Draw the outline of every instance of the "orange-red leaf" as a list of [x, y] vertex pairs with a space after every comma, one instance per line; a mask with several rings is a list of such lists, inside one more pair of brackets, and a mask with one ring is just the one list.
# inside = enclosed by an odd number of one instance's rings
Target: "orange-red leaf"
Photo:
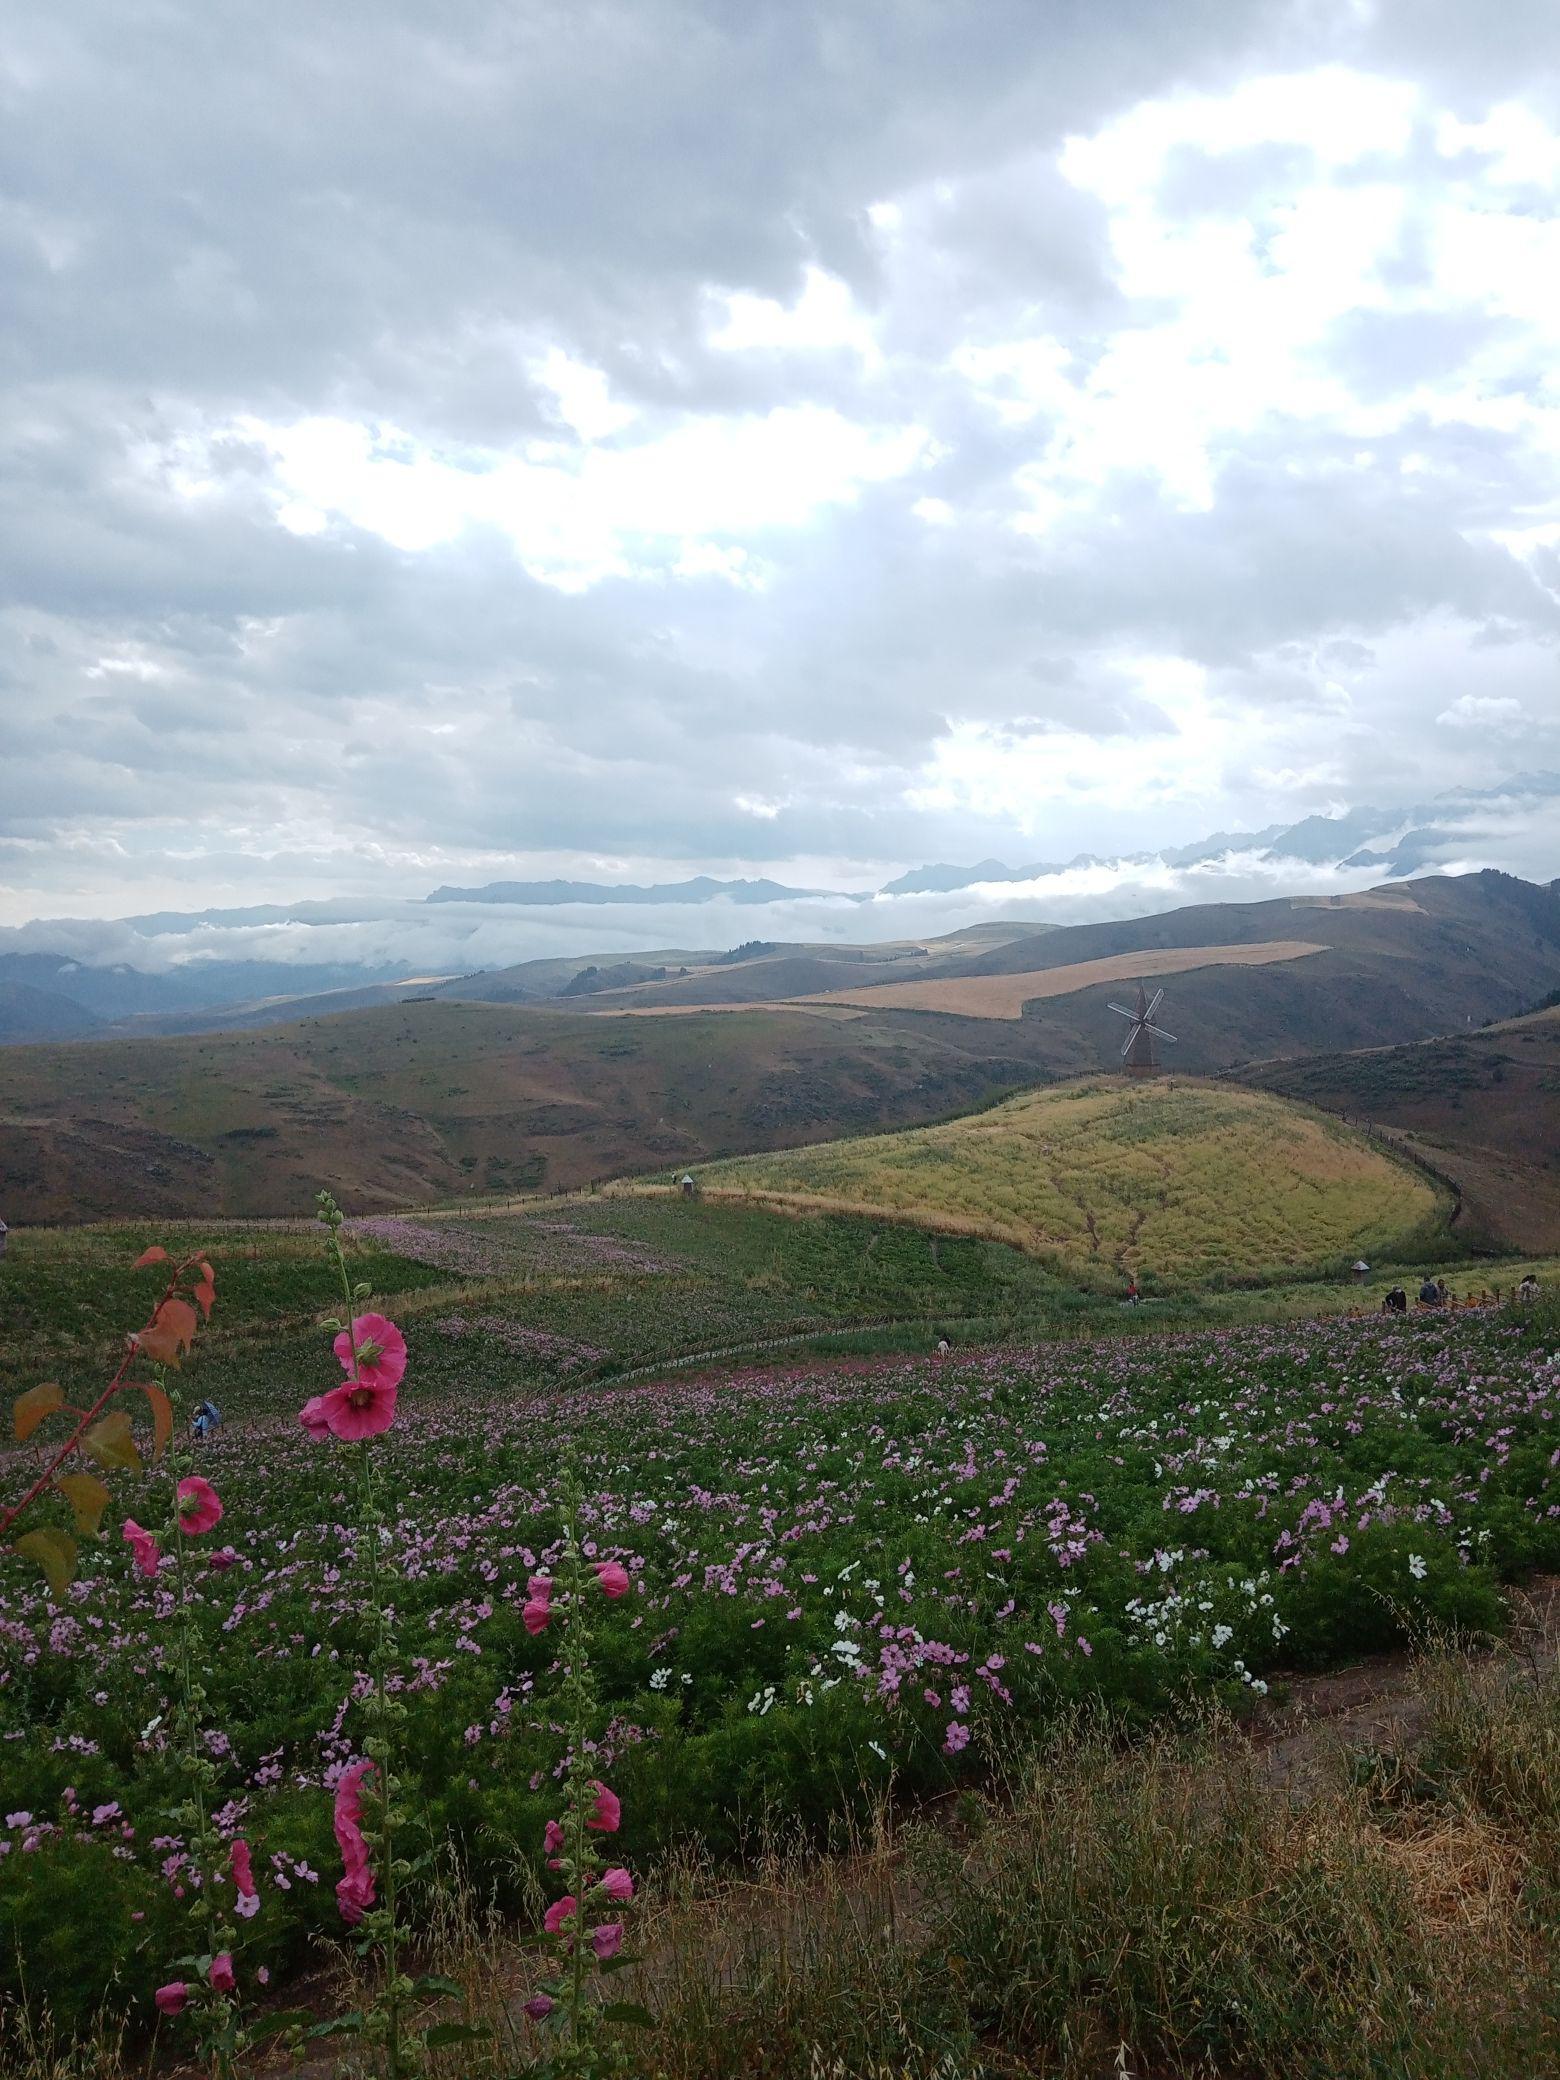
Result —
[[108, 1486], [95, 1475], [79, 1472], [61, 1476], [55, 1484], [70, 1505], [79, 1531], [94, 1535], [98, 1530], [102, 1516], [111, 1498]]
[[208, 1278], [201, 1281], [193, 1289], [193, 1296], [199, 1304], [204, 1318], [208, 1320], [215, 1297], [214, 1283]]
[[155, 1263], [168, 1261], [168, 1252], [162, 1246], [151, 1245], [136, 1259], [132, 1268], [139, 1269]]
[[33, 1387], [17, 1397], [13, 1405], [13, 1414], [15, 1433], [18, 1440], [25, 1441], [45, 1418], [65, 1406], [64, 1393], [57, 1382], [46, 1382]]
[[195, 1310], [185, 1301], [176, 1297], [165, 1300], [159, 1307], [150, 1325], [140, 1333], [139, 1348], [156, 1363], [177, 1365], [181, 1355], [192, 1343], [198, 1326]]
[[82, 1449], [101, 1466], [107, 1468], [140, 1469], [141, 1456], [135, 1443], [128, 1415], [121, 1408], [111, 1410], [86, 1432], [82, 1440]]
[[75, 1542], [66, 1532], [52, 1526], [31, 1530], [15, 1542], [15, 1551], [39, 1565], [46, 1577], [55, 1600], [61, 1601], [76, 1571], [77, 1548]]
[[214, 1271], [209, 1261], [201, 1258], [197, 1267], [205, 1281], [214, 1285]]
[[160, 1460], [171, 1439], [173, 1431], [173, 1414], [171, 1404], [166, 1393], [155, 1384], [145, 1383], [143, 1389], [151, 1409], [154, 1427], [154, 1462]]

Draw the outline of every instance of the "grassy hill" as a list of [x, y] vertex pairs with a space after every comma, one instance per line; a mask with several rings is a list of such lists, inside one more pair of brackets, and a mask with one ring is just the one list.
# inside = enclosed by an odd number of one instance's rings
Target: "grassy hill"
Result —
[[978, 1115], [937, 1126], [716, 1163], [700, 1173], [708, 1190], [754, 1194], [768, 1203], [879, 1212], [1001, 1239], [1079, 1269], [1106, 1263], [1183, 1279], [1293, 1272], [1358, 1254], [1382, 1256], [1434, 1231], [1441, 1209], [1435, 1189], [1357, 1133], [1260, 1093], [1169, 1078], [1136, 1082], [1092, 1080], [1019, 1096]]
[[[1094, 1074], [1115, 1061], [1122, 1028], [1106, 1005], [1132, 988], [1134, 969], [1164, 973], [1175, 1069], [1205, 1075], [1255, 1061], [1419, 1041], [1522, 1009], [1560, 982], [1560, 894], [1495, 874], [1417, 882], [1333, 903], [1204, 906], [1115, 924], [1029, 932], [1010, 944], [995, 930], [830, 962], [784, 947], [680, 981], [580, 999], [572, 1006], [409, 999], [247, 1031], [9, 1046], [0, 1083], [0, 1216], [17, 1223], [146, 1214], [280, 1215], [295, 1211], [324, 1183], [362, 1209], [577, 1187], [598, 1179], [941, 1119], [1023, 1086]], [[784, 978], [802, 994], [847, 983], [855, 1005], [744, 1005], [747, 991], [770, 997]], [[701, 1014], [680, 1001], [693, 986], [739, 1000]], [[1491, 1116], [1514, 1147], [1528, 1130], [1517, 1108]], [[897, 1001], [907, 986], [944, 992], [931, 1010]], [[1297, 958], [1271, 957], [1282, 946], [1317, 946]]]
[[1260, 1063], [1241, 1073], [1243, 1081], [1388, 1130], [1457, 1181], [1464, 1195], [1458, 1235], [1465, 1243], [1548, 1250], [1560, 1248], [1560, 1008], [1551, 1008], [1479, 1030], [1405, 1046], [1321, 1055], [1302, 1061]]

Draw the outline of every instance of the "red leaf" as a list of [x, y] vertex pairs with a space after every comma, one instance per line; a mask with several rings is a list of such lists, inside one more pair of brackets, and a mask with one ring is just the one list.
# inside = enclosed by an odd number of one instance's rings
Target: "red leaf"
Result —
[[173, 1417], [171, 1405], [165, 1392], [155, 1384], [144, 1383], [142, 1387], [151, 1409], [154, 1428], [154, 1461], [160, 1460], [173, 1435]]
[[137, 1259], [132, 1268], [139, 1269], [152, 1264], [168, 1260], [168, 1252], [159, 1245], [151, 1245]]
[[194, 1298], [200, 1305], [203, 1317], [208, 1320], [215, 1297], [214, 1283], [208, 1278], [201, 1281], [192, 1289]]
[[192, 1344], [198, 1326], [195, 1309], [182, 1299], [168, 1298], [160, 1305], [150, 1325], [141, 1332], [138, 1340], [141, 1351], [156, 1363], [177, 1365], [180, 1357]]

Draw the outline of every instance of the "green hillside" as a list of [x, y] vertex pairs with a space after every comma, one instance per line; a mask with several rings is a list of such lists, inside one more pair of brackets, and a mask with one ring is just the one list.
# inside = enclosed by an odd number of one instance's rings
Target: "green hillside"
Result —
[[1104, 1263], [1185, 1279], [1300, 1271], [1356, 1255], [1385, 1255], [1434, 1230], [1442, 1211], [1434, 1186], [1353, 1131], [1263, 1093], [1174, 1078], [1134, 1081], [1092, 1079], [1022, 1095], [987, 1111], [935, 1127], [840, 1141], [709, 1165], [700, 1175], [705, 1188], [805, 1207], [886, 1213], [962, 1232], [984, 1233], [1079, 1269]]

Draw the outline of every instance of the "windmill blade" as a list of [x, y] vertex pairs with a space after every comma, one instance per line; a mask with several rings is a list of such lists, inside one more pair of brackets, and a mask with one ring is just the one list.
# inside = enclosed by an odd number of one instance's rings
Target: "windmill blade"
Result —
[[1164, 997], [1165, 991], [1162, 987], [1155, 992], [1152, 999], [1147, 1005], [1144, 1016], [1151, 1021]]
[[1138, 1038], [1138, 1032], [1135, 1028], [1127, 1037], [1120, 1051], [1120, 1058], [1125, 1059], [1136, 1043]]
[[1151, 1024], [1145, 1024], [1144, 1030], [1163, 1040], [1172, 1042], [1176, 1041], [1176, 1036], [1163, 1029]]
[[1136, 1021], [1138, 1015], [1135, 1011], [1114, 1003], [1109, 1003], [1106, 1007], [1115, 1013], [1131, 1020]]

